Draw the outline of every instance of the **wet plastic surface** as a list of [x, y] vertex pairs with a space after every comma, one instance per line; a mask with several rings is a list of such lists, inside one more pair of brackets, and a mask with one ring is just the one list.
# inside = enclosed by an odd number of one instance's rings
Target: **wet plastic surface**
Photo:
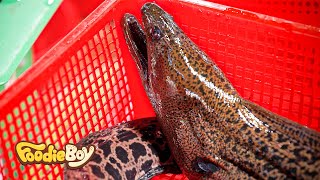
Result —
[[[23, 140], [39, 143], [53, 144], [60, 150], [67, 142], [73, 143], [91, 132], [102, 129], [123, 121], [127, 121], [139, 118], [154, 116], [154, 113], [143, 89], [137, 70], [126, 45], [120, 25], [120, 20], [124, 13], [129, 12], [140, 18], [140, 9], [146, 1], [133, 2], [128, 0], [106, 1], [100, 6], [74, 30], [53, 48], [10, 87], [0, 94], [0, 130], [2, 134], [0, 140], [0, 171], [6, 177], [10, 177], [14, 179], [29, 178], [39, 179], [46, 177], [53, 179], [62, 178], [63, 165], [35, 165], [21, 166], [16, 157], [14, 149], [16, 143]], [[155, 2], [171, 14], [177, 23], [195, 43], [199, 45], [217, 64], [224, 72], [234, 86], [243, 97], [256, 103], [272, 111], [316, 130], [320, 131], [320, 30], [316, 28], [264, 16], [244, 12], [207, 2], [196, 2], [159, 0]], [[162, 175], [154, 179], [183, 179], [183, 176]]]

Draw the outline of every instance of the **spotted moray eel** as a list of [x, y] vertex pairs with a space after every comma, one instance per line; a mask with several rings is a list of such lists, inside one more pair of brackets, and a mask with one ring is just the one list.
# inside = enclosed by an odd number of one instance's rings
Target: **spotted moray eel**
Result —
[[191, 179], [320, 179], [320, 137], [319, 133], [273, 113], [257, 105], [242, 98], [234, 88], [216, 64], [187, 37], [174, 21], [172, 17], [157, 5], [153, 3], [146, 3], [141, 10], [145, 32], [134, 16], [129, 14], [124, 15], [123, 26], [124, 32], [129, 49], [137, 65], [145, 89], [155, 111], [174, 158], [182, 171]]
[[157, 174], [164, 173], [179, 173], [179, 167], [191, 180], [196, 179], [320, 179], [320, 137], [319, 133], [277, 115], [240, 97], [240, 96], [214, 62], [191, 41], [174, 22], [172, 17], [155, 4], [147, 3], [142, 7], [143, 22], [146, 30], [146, 34], [134, 16], [126, 13], [122, 21], [125, 37], [130, 51], [137, 65], [144, 87], [156, 113], [158, 121], [151, 119], [138, 120], [126, 123], [91, 134], [80, 141], [77, 145], [84, 146], [91, 144], [95, 145], [97, 150], [90, 162], [80, 169], [74, 170], [65, 169], [65, 179], [148, 179]]
[[79, 147], [93, 145], [96, 147], [95, 151], [92, 157], [86, 165], [79, 169], [71, 169], [65, 168], [64, 179], [101, 179], [128, 180], [141, 179], [139, 180], [149, 179], [155, 175], [168, 172], [178, 174], [176, 173], [181, 173], [172, 156], [166, 140], [161, 132], [159, 122], [154, 118], [146, 118], [120, 124], [116, 126], [92, 133], [79, 141], [76, 145]]

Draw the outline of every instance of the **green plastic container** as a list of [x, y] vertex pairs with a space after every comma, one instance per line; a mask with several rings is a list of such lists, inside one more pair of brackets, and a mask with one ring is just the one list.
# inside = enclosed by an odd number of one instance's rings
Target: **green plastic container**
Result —
[[[0, 31], [0, 91], [4, 88], [6, 83], [18, 76], [32, 64], [32, 54], [30, 49], [37, 38], [61, 3], [63, 0], [0, 0], [0, 22], [1, 26]], [[16, 69], [24, 58], [24, 61], [19, 69]]]

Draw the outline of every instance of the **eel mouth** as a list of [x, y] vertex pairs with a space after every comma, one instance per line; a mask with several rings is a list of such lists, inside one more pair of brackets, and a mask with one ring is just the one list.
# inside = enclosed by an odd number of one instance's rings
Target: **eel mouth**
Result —
[[136, 17], [131, 14], [126, 13], [123, 18], [122, 20], [122, 24], [126, 41], [128, 45], [130, 52], [134, 57], [133, 59], [134, 59], [139, 69], [141, 77], [145, 80], [147, 80], [148, 62], [147, 44], [146, 35]]

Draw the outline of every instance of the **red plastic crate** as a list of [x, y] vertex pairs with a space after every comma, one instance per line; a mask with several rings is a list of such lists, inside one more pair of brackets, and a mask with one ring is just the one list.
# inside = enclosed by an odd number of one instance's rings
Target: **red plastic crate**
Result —
[[320, 27], [320, 0], [301, 0], [297, 1], [293, 0], [242, 0], [207, 0], [212, 2], [224, 4], [230, 6], [260, 13], [285, 19], [302, 23], [307, 24], [318, 27]]
[[[53, 179], [62, 178], [63, 165], [35, 165], [21, 166], [18, 161], [13, 149], [18, 141], [25, 140], [38, 143], [54, 144], [59, 150], [68, 142], [74, 143], [91, 132], [106, 128], [123, 121], [127, 121], [139, 118], [154, 116], [152, 108], [144, 91], [135, 65], [128, 50], [120, 25], [120, 21], [124, 13], [132, 13], [141, 19], [140, 9], [146, 1], [114, 0], [104, 2], [69, 34], [39, 60], [10, 87], [0, 94], [0, 170], [4, 177], [9, 177], [13, 179], [30, 178], [42, 179], [47, 177]], [[155, 0], [159, 5], [174, 16], [175, 20], [192, 40], [200, 46], [219, 66], [242, 96], [272, 111], [316, 130], [320, 130], [320, 29], [296, 23], [245, 12], [221, 5], [203, 1], [169, 0]], [[183, 176], [162, 175], [154, 179], [184, 179]]]
[[35, 61], [39, 59], [43, 55], [60, 40], [65, 36], [88, 15], [100, 4], [105, 0], [92, 0], [88, 1], [70, 0], [63, 0], [63, 1], [53, 16], [48, 23], [35, 42], [33, 46], [33, 60]]

